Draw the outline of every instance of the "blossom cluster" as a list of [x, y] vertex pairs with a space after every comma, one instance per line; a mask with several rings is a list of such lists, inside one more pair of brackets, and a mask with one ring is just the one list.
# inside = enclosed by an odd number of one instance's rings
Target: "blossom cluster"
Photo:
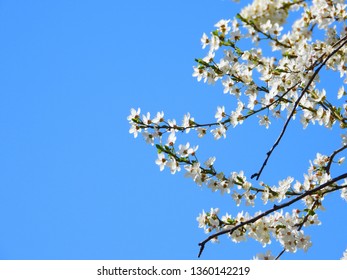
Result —
[[[292, 214], [286, 212], [285, 214], [281, 211], [276, 212], [265, 217], [256, 220], [254, 223], [242, 225], [244, 223], [252, 218], [248, 213], [240, 212], [234, 217], [227, 213], [219, 219], [219, 208], [212, 209], [208, 213], [202, 212], [197, 219], [199, 223], [199, 227], [204, 229], [207, 234], [214, 230], [217, 231], [229, 229], [230, 231], [228, 235], [231, 240], [236, 243], [247, 240], [247, 238], [252, 238], [261, 243], [264, 247], [271, 243], [271, 238], [274, 237], [283, 246], [286, 251], [295, 252], [299, 249], [306, 251], [312, 244], [310, 240], [310, 237], [305, 235], [303, 230], [298, 230], [299, 225], [308, 226], [314, 224], [320, 225], [320, 221], [317, 219], [317, 215], [310, 216], [310, 220], [307, 219], [305, 215], [300, 216], [301, 211], [297, 209], [293, 210]], [[218, 240], [218, 236], [212, 240], [216, 243]], [[258, 216], [262, 212], [258, 212], [253, 216]], [[240, 225], [236, 230], [232, 229], [239, 225]]]
[[[339, 185], [334, 183], [330, 184], [320, 190], [304, 197], [302, 200], [305, 204], [305, 208], [301, 210], [297, 208], [292, 209], [292, 213], [274, 210], [273, 213], [262, 217], [262, 212], [255, 213], [253, 217], [246, 212], [241, 211], [234, 217], [227, 213], [220, 218], [218, 208], [213, 208], [208, 212], [203, 211], [197, 218], [200, 228], [204, 228], [205, 233], [218, 232], [222, 231], [227, 232], [232, 241], [237, 243], [252, 238], [261, 243], [264, 247], [271, 243], [271, 238], [277, 240], [283, 247], [285, 251], [295, 252], [299, 249], [307, 250], [311, 245], [310, 237], [304, 234], [302, 227], [307, 227], [313, 225], [321, 225], [316, 210], [320, 209], [324, 209], [323, 204], [324, 196], [330, 192], [342, 188], [341, 197], [346, 200], [346, 191], [347, 181], [346, 178], [344, 184]], [[307, 193], [324, 184], [328, 183], [331, 178], [327, 173], [331, 158], [318, 153], [314, 161], [311, 162], [308, 174], [305, 174], [303, 182], [296, 181], [293, 185], [294, 179], [290, 177], [279, 182], [278, 186], [269, 187], [260, 182], [265, 188], [261, 189], [251, 188], [257, 192], [262, 192], [262, 199], [265, 205], [269, 200], [279, 202], [289, 197], [296, 197]], [[249, 197], [247, 195], [234, 192], [232, 196], [238, 206], [241, 202], [236, 198]], [[217, 235], [212, 240], [217, 243], [218, 239]], [[248, 224], [247, 222], [253, 219], [256, 221]], [[237, 230], [232, 230], [238, 226]]]
[[[343, 104], [335, 109], [328, 100], [324, 89], [318, 89], [319, 75], [313, 75], [315, 70], [323, 64], [328, 69], [339, 72], [343, 82], [347, 83], [346, 53], [347, 29], [343, 22], [347, 19], [346, 6], [343, 1], [312, 1], [311, 7], [304, 1], [290, 1], [284, 0], [278, 1], [268, 0], [266, 1], [255, 1], [240, 12], [237, 17], [232, 20], [221, 20], [215, 25], [216, 29], [208, 36], [204, 33], [201, 39], [203, 49], [209, 47], [207, 55], [201, 59], [197, 59], [198, 65], [194, 67], [193, 76], [210, 84], [221, 81], [225, 94], [229, 93], [238, 99], [238, 105], [235, 113], [240, 121], [249, 115], [258, 114], [260, 119], [259, 123], [267, 127], [272, 123], [269, 119], [269, 113], [259, 114], [263, 111], [270, 111], [273, 117], [278, 118], [286, 111], [288, 116], [294, 109], [294, 105], [300, 96], [298, 107], [302, 112], [300, 120], [305, 128], [310, 122], [330, 127], [337, 122], [343, 127], [347, 127], [347, 105]], [[262, 40], [268, 40], [273, 51], [281, 52], [280, 58], [263, 56], [264, 50], [260, 47], [247, 50], [241, 50], [242, 42], [249, 38], [254, 42]], [[282, 34], [284, 24], [290, 11], [294, 11], [302, 9], [302, 16], [293, 23], [291, 30]], [[317, 28], [323, 30], [325, 37], [324, 41], [317, 39], [312, 42], [313, 33]], [[347, 94], [342, 84], [336, 95], [340, 98]], [[335, 54], [327, 61], [323, 60], [333, 53]], [[234, 119], [234, 125], [239, 123]]]
[[[347, 173], [332, 177], [332, 166], [344, 164], [344, 157], [335, 157], [347, 149], [347, 103], [343, 100], [347, 94], [344, 86], [347, 82], [347, 27], [345, 23], [347, 16], [345, 0], [255, 0], [232, 19], [223, 19], [215, 24], [215, 28], [208, 36], [205, 32], [201, 39], [202, 48], [208, 51], [205, 57], [196, 60], [197, 65], [193, 67], [193, 77], [208, 84], [222, 83], [223, 92], [236, 100], [236, 106], [230, 111], [226, 111], [225, 106], [217, 106], [213, 121], [206, 123], [200, 123], [188, 113], [184, 115], [181, 122], [165, 118], [164, 112], [159, 112], [153, 116], [148, 112], [141, 115], [140, 108], [131, 110], [128, 120], [130, 124], [130, 132], [136, 138], [140, 133], [146, 142], [157, 148], [157, 158], [155, 162], [161, 171], [167, 168], [173, 174], [182, 171], [200, 187], [204, 186], [215, 192], [228, 195], [237, 206], [243, 205], [253, 207], [260, 201], [264, 204], [273, 203], [273, 207], [267, 212], [257, 212], [253, 215], [243, 211], [233, 215], [226, 213], [220, 217], [218, 208], [212, 208], [207, 212], [203, 211], [197, 218], [199, 225], [212, 238], [205, 241], [217, 242], [220, 234], [227, 234], [233, 242], [240, 242], [252, 238], [266, 246], [274, 239], [281, 244], [284, 251], [295, 252], [299, 249], [306, 251], [312, 244], [309, 236], [305, 235], [303, 228], [313, 225], [320, 225], [317, 210], [324, 209], [323, 204], [324, 197], [331, 192], [340, 190], [342, 199], [347, 200]], [[283, 135], [289, 121], [294, 120], [297, 116], [304, 128], [315, 123], [330, 129], [337, 123], [341, 131], [341, 146], [330, 155], [316, 154], [316, 158], [312, 161], [302, 181], [296, 180], [290, 176], [278, 181], [277, 185], [271, 186], [262, 181], [256, 185], [249, 180], [242, 170], [228, 173], [217, 170], [215, 156], [200, 160], [198, 156], [199, 146], [187, 142], [179, 143], [179, 133], [188, 133], [195, 132], [200, 139], [210, 133], [215, 140], [224, 139], [230, 129], [246, 123], [247, 119], [256, 116], [259, 120], [259, 125], [270, 128], [273, 119], [286, 119], [283, 130]], [[339, 73], [342, 82], [333, 96], [320, 86], [320, 72], [324, 70]], [[304, 206], [292, 208], [290, 212], [283, 212], [283, 208], [296, 202], [302, 201]], [[255, 259], [275, 259], [269, 250], [264, 254], [258, 254]], [[296, 15], [300, 16], [289, 26], [287, 22]], [[248, 41], [257, 47], [249, 49], [245, 47]], [[269, 49], [273, 52], [274, 56], [268, 57], [264, 55]]]

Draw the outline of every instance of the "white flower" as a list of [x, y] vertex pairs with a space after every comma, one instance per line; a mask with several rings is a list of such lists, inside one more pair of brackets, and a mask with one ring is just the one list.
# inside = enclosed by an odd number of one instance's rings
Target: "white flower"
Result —
[[139, 132], [141, 132], [141, 128], [136, 124], [133, 123], [130, 128], [129, 131], [130, 134], [134, 134], [134, 138], [135, 138], [137, 137]]
[[262, 243], [263, 247], [267, 246], [266, 245], [271, 243], [270, 232], [271, 234], [272, 230], [269, 225], [268, 221], [264, 218], [263, 218], [259, 220], [258, 220], [254, 223], [250, 225], [249, 226], [250, 230], [249, 231], [249, 236]]
[[232, 51], [228, 50], [224, 50], [224, 55], [225, 53], [224, 59], [229, 62], [232, 63], [237, 61], [238, 59], [234, 54]]
[[219, 32], [224, 33], [224, 34], [229, 32], [231, 29], [232, 28], [228, 25], [230, 21], [231, 20], [225, 20], [224, 19], [220, 20], [217, 24], [216, 22], [215, 27], [217, 27]]
[[329, 160], [328, 156], [320, 154], [321, 153], [317, 153], [316, 156], [315, 160], [312, 162], [316, 165], [321, 166], [319, 167], [324, 167]]
[[216, 157], [210, 157], [209, 159], [204, 162], [206, 163], [204, 163], [206, 167], [211, 168], [209, 167], [213, 166], [214, 163], [216, 159]]
[[210, 43], [209, 39], [205, 33], [203, 33], [203, 35], [201, 39], [202, 47], [202, 49], [206, 49], [204, 48]]
[[277, 37], [280, 36], [281, 32], [283, 29], [284, 28], [277, 23], [275, 23], [272, 27], [270, 31], [272, 33]]
[[261, 198], [263, 202], [263, 203], [265, 206], [268, 202], [270, 195], [270, 189], [267, 187], [266, 187], [263, 192]]
[[219, 49], [220, 45], [220, 40], [218, 36], [212, 35], [210, 45], [210, 51], [215, 51]]
[[303, 184], [302, 185], [299, 181], [295, 181], [297, 182], [293, 185], [293, 190], [294, 188], [295, 192], [300, 193], [304, 191], [307, 191], [309, 188], [310, 183], [309, 185], [309, 183]]
[[235, 111], [231, 112], [230, 117], [230, 122], [233, 126], [234, 127], [239, 124], [242, 124], [244, 119], [244, 118], [241, 112], [243, 110], [244, 106], [244, 104], [240, 101], [238, 101], [238, 106]]
[[141, 111], [139, 107], [136, 111], [134, 108], [131, 108], [131, 113], [127, 118], [127, 120], [132, 121], [132, 119], [136, 119], [139, 118], [140, 112]]
[[254, 207], [255, 205], [255, 203], [256, 195], [253, 194], [249, 192], [246, 192], [244, 195], [245, 201], [247, 206], [251, 206]]
[[210, 223], [213, 226], [211, 227], [215, 227], [215, 228], [219, 226], [219, 221], [218, 216], [219, 210], [220, 212], [219, 208], [211, 208], [210, 211], [208, 218]]
[[228, 234], [230, 238], [231, 238], [233, 242], [238, 243], [242, 241], [245, 241], [246, 239], [246, 235], [242, 228], [238, 228], [238, 229], [233, 231], [231, 235], [229, 234]]
[[228, 76], [225, 80], [222, 81], [223, 87], [224, 85], [224, 89], [223, 93], [225, 94], [228, 93], [232, 94], [234, 85], [234, 81]]
[[230, 34], [230, 40], [232, 41], [236, 41], [240, 40], [241, 37], [241, 33], [239, 29], [235, 30], [233, 30]]
[[261, 126], [265, 126], [268, 130], [270, 123], [271, 125], [270, 118], [269, 120], [268, 116], [264, 115], [262, 116], [258, 116], [258, 118], [260, 118], [259, 123]]
[[220, 71], [222, 71], [223, 74], [225, 74], [229, 73], [230, 69], [231, 69], [229, 61], [226, 59], [222, 58], [221, 60], [220, 58], [220, 62], [217, 65]]
[[264, 254], [260, 253], [256, 255], [257, 256], [253, 258], [256, 260], [274, 260], [275, 258], [272, 254], [270, 250], [269, 250]]
[[279, 230], [278, 239], [279, 237], [279, 242], [284, 246], [285, 250], [293, 253], [297, 251], [296, 245], [295, 242], [295, 238], [297, 231], [290, 226], [287, 225], [286, 228], [282, 229]]
[[153, 134], [150, 133], [146, 131], [145, 131], [143, 132], [142, 133], [142, 134], [146, 142], [147, 143], [153, 145], [154, 145], [154, 138]]
[[250, 219], [251, 218], [248, 212], [244, 213], [242, 212], [244, 211], [242, 211], [238, 213], [236, 217], [236, 220], [240, 223], [244, 222]]
[[271, 21], [270, 20], [266, 20], [268, 21], [264, 24], [263, 24], [260, 26], [263, 32], [265, 33], [269, 32], [269, 31], [272, 27]]
[[173, 146], [175, 144], [176, 140], [176, 138], [175, 131], [172, 131], [169, 136], [168, 136], [166, 145], [169, 146]]
[[194, 71], [192, 75], [193, 77], [197, 77], [197, 80], [200, 81], [201, 81], [201, 79], [206, 77], [206, 73], [205, 69], [200, 66], [198, 67], [193, 66]]
[[180, 165], [179, 164], [175, 159], [176, 158], [171, 158], [171, 159], [167, 164], [167, 165], [170, 169], [171, 174], [175, 174], [177, 170], [178, 173], [181, 169]]
[[287, 177], [286, 179], [279, 181], [279, 189], [283, 192], [285, 193], [290, 187], [291, 183], [295, 180], [294, 179], [293, 177]]
[[220, 242], [218, 238], [218, 236], [217, 236], [211, 239], [212, 244], [213, 243], [219, 243]]
[[187, 134], [190, 130], [190, 125], [191, 127], [193, 123], [194, 125], [194, 118], [192, 118], [190, 117], [190, 113], [186, 113], [188, 114], [185, 114], [183, 119], [182, 126], [182, 127], [186, 128], [185, 130]]
[[143, 115], [142, 120], [143, 118], [143, 123], [147, 125], [149, 125], [153, 122], [152, 121], [150, 118], [150, 114], [148, 111], [146, 115]]
[[168, 120], [168, 123], [170, 127], [169, 131], [174, 132], [172, 131], [176, 132], [178, 131], [178, 127], [175, 119], [171, 120]]
[[205, 84], [206, 82], [210, 85], [211, 84], [215, 84], [215, 83], [218, 79], [218, 77], [214, 70], [212, 70], [210, 69], [207, 73], [205, 78], [204, 80]]
[[232, 195], [232, 197], [238, 207], [241, 203], [242, 195], [235, 191], [234, 191]]
[[222, 195], [225, 193], [230, 194], [230, 186], [229, 181], [225, 180], [222, 180], [219, 185], [219, 189]]
[[249, 94], [249, 99], [247, 107], [248, 109], [253, 110], [255, 105], [258, 103], [257, 99], [257, 95], [253, 94], [251, 94], [250, 96]]
[[208, 184], [208, 188], [209, 188], [214, 192], [218, 190], [219, 188], [219, 182], [213, 179], [211, 179]]
[[220, 122], [225, 116], [226, 118], [225, 110], [224, 106], [220, 107], [219, 105], [217, 108], [217, 113], [216, 111], [215, 117], [217, 120], [217, 122]]
[[319, 215], [315, 214], [312, 216], [313, 215], [308, 216], [308, 218], [306, 222], [305, 221], [304, 226], [316, 225], [320, 225], [321, 223], [322, 222], [318, 220], [318, 216]]
[[232, 221], [232, 216], [230, 214], [226, 213], [227, 214], [223, 215], [221, 219], [224, 223], [229, 224], [230, 222], [231, 219]]
[[190, 147], [190, 143], [188, 141], [185, 145], [181, 145], [180, 143], [179, 148], [178, 152], [177, 150], [177, 155], [184, 157], [187, 157], [191, 155], [194, 155], [198, 148], [198, 146], [192, 147]]
[[342, 134], [341, 136], [342, 140], [342, 145], [346, 146], [347, 144], [347, 132], [346, 134]]
[[157, 124], [164, 121], [164, 112], [158, 112], [156, 116], [152, 121], [153, 123]]
[[167, 163], [167, 161], [165, 157], [164, 153], [158, 153], [158, 158], [155, 162], [158, 166], [159, 164], [160, 170], [161, 171], [163, 171], [164, 168]]
[[194, 162], [193, 164], [185, 165], [184, 167], [187, 171], [184, 176], [186, 177], [190, 177], [194, 180], [198, 177], [196, 176], [200, 176], [201, 173], [200, 164], [199, 162]]
[[312, 245], [312, 242], [310, 241], [310, 237], [304, 235], [302, 230], [300, 231], [299, 231], [295, 239], [296, 241], [296, 246], [301, 249], [302, 249], [306, 252]]
[[214, 135], [214, 139], [217, 140], [221, 138], [222, 137], [226, 138], [226, 129], [224, 125], [220, 124], [217, 128], [211, 130], [212, 134]]
[[207, 130], [205, 129], [207, 128], [199, 127], [197, 129], [198, 133], [198, 137], [201, 138], [206, 135]]
[[344, 86], [341, 86], [338, 91], [338, 95], [337, 98], [340, 99], [344, 96], [342, 95], [345, 95], [345, 91]]
[[341, 190], [341, 198], [345, 200], [347, 203], [347, 181], [345, 178], [345, 183], [346, 187], [342, 189]]
[[204, 210], [203, 210], [196, 219], [197, 220], [199, 224], [199, 228], [203, 228], [207, 226], [206, 225], [207, 216]]
[[213, 62], [213, 57], [214, 59], [215, 53], [211, 51], [209, 52], [208, 52], [207, 56], [204, 57], [203, 60], [204, 61], [207, 63], [209, 63]]

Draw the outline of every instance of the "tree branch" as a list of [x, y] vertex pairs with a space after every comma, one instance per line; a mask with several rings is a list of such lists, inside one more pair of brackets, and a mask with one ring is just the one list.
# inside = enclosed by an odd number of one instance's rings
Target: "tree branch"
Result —
[[255, 222], [261, 218], [270, 214], [278, 210], [282, 209], [291, 205], [305, 197], [314, 193], [336, 182], [345, 178], [347, 178], [347, 173], [345, 173], [341, 175], [336, 177], [325, 183], [313, 189], [308, 191], [289, 201], [285, 203], [278, 205], [274, 204], [272, 208], [244, 222], [242, 222], [236, 226], [231, 229], [224, 230], [211, 235], [203, 241], [199, 243], [200, 248], [199, 252], [198, 257], [200, 257], [205, 247], [205, 244], [211, 240], [221, 235], [228, 234], [232, 235], [231, 234], [236, 230], [244, 226]]
[[288, 117], [279, 136], [271, 148], [267, 153], [266, 159], [264, 161], [259, 171], [251, 176], [251, 179], [256, 178], [256, 180], [258, 180], [270, 157], [275, 148], [277, 147], [285, 133], [290, 121], [295, 113], [296, 109], [299, 105], [300, 101], [306, 92], [321, 69], [333, 55], [341, 49], [347, 42], [347, 35], [338, 42], [343, 42], [342, 44], [329, 54], [314, 72], [303, 90], [298, 98], [295, 103], [292, 111]]
[[345, 145], [340, 148], [334, 151], [329, 158], [329, 161], [326, 167], [326, 170], [329, 175], [330, 175], [330, 171], [331, 165], [335, 156], [342, 151], [347, 148], [347, 146]]

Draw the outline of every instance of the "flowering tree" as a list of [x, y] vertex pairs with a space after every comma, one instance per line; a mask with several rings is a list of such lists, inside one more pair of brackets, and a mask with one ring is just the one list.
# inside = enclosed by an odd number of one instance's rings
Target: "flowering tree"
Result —
[[[202, 123], [194, 119], [188, 112], [183, 118], [183, 122], [178, 124], [175, 119], [166, 119], [163, 112], [158, 112], [154, 118], [150, 118], [150, 113], [140, 116], [140, 109], [132, 109], [128, 119], [131, 126], [130, 131], [136, 138], [141, 132], [146, 142], [156, 147], [158, 154], [156, 162], [160, 169], [169, 168], [172, 174], [185, 169], [185, 175], [193, 180], [198, 186], [206, 186], [214, 192], [230, 194], [237, 207], [243, 202], [248, 206], [254, 206], [258, 203], [270, 204], [266, 211], [258, 211], [253, 215], [243, 211], [237, 213], [220, 215], [218, 207], [202, 212], [197, 219], [200, 228], [203, 228], [208, 237], [200, 243], [199, 257], [208, 242], [217, 242], [220, 235], [227, 235], [234, 242], [240, 242], [252, 238], [261, 243], [264, 247], [273, 240], [278, 241], [284, 249], [278, 254], [274, 255], [269, 252], [256, 255], [258, 259], [277, 259], [285, 252], [295, 252], [299, 249], [307, 250], [311, 245], [310, 237], [305, 235], [304, 227], [321, 224], [318, 218], [319, 209], [323, 209], [323, 201], [326, 195], [339, 191], [343, 199], [347, 201], [347, 173], [334, 174], [334, 166], [344, 164], [343, 152], [347, 149], [347, 103], [342, 98], [347, 95], [343, 85], [347, 83], [347, 27], [345, 23], [347, 16], [345, 0], [255, 0], [230, 20], [220, 20], [209, 35], [204, 33], [201, 40], [202, 48], [207, 50], [206, 56], [196, 60], [197, 65], [193, 67], [193, 77], [212, 85], [220, 81], [224, 88], [224, 92], [237, 100], [237, 105], [231, 113], [227, 113], [224, 106], [219, 106], [212, 122]], [[201, 163], [198, 157], [198, 146], [176, 143], [180, 132], [196, 132], [200, 138], [209, 133], [217, 140], [226, 137], [229, 130], [243, 124], [253, 117], [259, 118], [259, 125], [269, 128], [273, 119], [283, 118], [285, 121], [276, 141], [270, 147], [259, 170], [247, 178], [243, 171], [233, 171], [228, 175], [215, 167], [215, 157], [211, 157]], [[327, 155], [316, 153], [302, 181], [289, 177], [282, 180], [275, 187], [259, 180], [267, 164], [286, 132], [288, 124], [299, 117], [304, 128], [315, 123], [328, 128], [338, 125], [341, 130], [341, 139], [337, 139], [338, 145]], [[320, 86], [320, 75], [322, 71], [340, 72], [341, 84], [337, 94], [328, 92]], [[269, 52], [273, 56], [264, 56]], [[253, 47], [246, 48], [247, 43]], [[343, 258], [347, 258], [346, 251]]]

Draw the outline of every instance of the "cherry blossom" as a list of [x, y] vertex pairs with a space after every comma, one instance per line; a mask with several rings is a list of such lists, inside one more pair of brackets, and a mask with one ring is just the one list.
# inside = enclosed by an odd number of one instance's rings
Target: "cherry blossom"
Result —
[[269, 249], [265, 254], [260, 253], [255, 256], [257, 257], [254, 257], [254, 259], [259, 260], [273, 260], [275, 259], [275, 255], [274, 257]]
[[159, 153], [158, 155], [158, 159], [154, 162], [158, 165], [159, 165], [160, 169], [160, 171], [163, 171], [164, 168], [167, 164], [167, 159], [166, 159], [164, 154], [163, 153]]
[[215, 117], [217, 120], [217, 122], [219, 122], [224, 118], [226, 117], [225, 110], [224, 106], [220, 107], [219, 105], [217, 108], [217, 113], [216, 111]]

